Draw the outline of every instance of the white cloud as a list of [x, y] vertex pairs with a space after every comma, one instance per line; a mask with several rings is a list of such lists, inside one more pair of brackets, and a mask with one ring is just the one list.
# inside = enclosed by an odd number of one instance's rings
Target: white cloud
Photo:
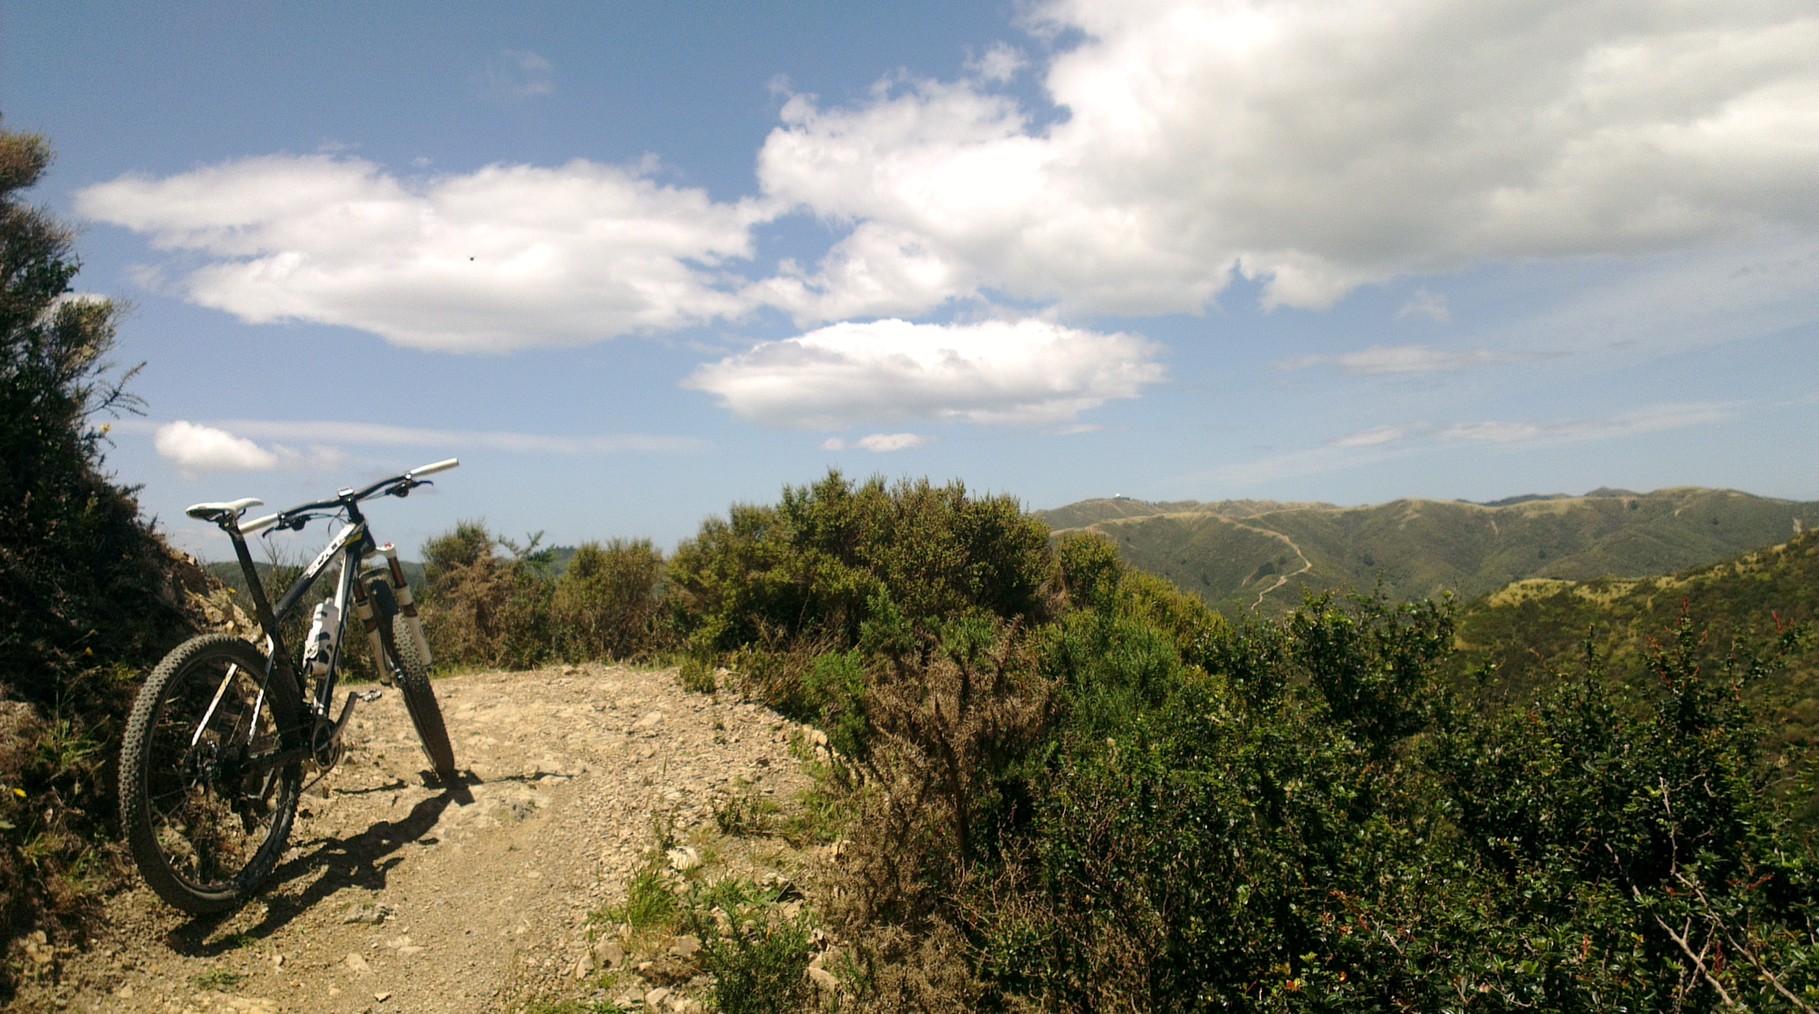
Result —
[[725, 261], [750, 256], [752, 227], [768, 215], [754, 203], [716, 204], [703, 191], [662, 185], [650, 179], [651, 166], [628, 168], [576, 161], [555, 169], [494, 164], [469, 174], [403, 179], [365, 161], [317, 156], [273, 156], [219, 164], [161, 179], [128, 176], [80, 191], [77, 205], [85, 216], [148, 234], [160, 248], [197, 252], [209, 261], [176, 281], [186, 298], [254, 323], [296, 320], [364, 329], [404, 346], [464, 352], [499, 352], [537, 346], [581, 344], [624, 334], [670, 330], [741, 312], [745, 305], [715, 272]]
[[563, 456], [590, 456], [632, 454], [679, 455], [701, 453], [708, 445], [698, 438], [642, 434], [541, 434], [506, 431], [450, 430], [328, 420], [228, 420], [213, 426], [182, 420], [161, 424], [129, 418], [116, 425], [121, 432], [152, 432], [155, 452], [176, 464], [183, 476], [192, 478], [208, 472], [341, 469], [349, 459], [340, 446], [421, 448], [438, 456], [475, 454], [482, 451]]
[[191, 478], [211, 472], [267, 471], [279, 468], [332, 468], [343, 460], [341, 454], [334, 449], [312, 444], [305, 452], [280, 444], [264, 446], [229, 431], [182, 420], [158, 426], [154, 435], [154, 448], [158, 454], [176, 464], [181, 474]]
[[1735, 403], [1699, 402], [1648, 406], [1609, 417], [1551, 421], [1485, 421], [1453, 425], [1436, 434], [1441, 441], [1470, 441], [1506, 444], [1542, 442], [1569, 442], [1605, 439], [1728, 422], [1738, 417], [1741, 406]]
[[917, 315], [932, 309], [957, 296], [974, 294], [970, 285], [962, 278], [960, 266], [944, 258], [915, 235], [873, 223], [863, 223], [835, 245], [821, 262], [819, 272], [812, 276], [792, 262], [784, 262], [778, 275], [746, 288], [745, 295], [755, 301], [785, 310], [802, 326], [833, 320]]
[[1135, 335], [1084, 331], [1036, 320], [955, 325], [916, 324], [894, 319], [833, 325], [787, 340], [764, 343], [747, 352], [699, 368], [684, 385], [714, 394], [735, 415], [769, 426], [841, 430], [860, 423], [910, 420], [961, 420], [975, 423], [1037, 425], [1065, 423], [1109, 400], [1135, 397], [1143, 387], [1163, 378], [1156, 345]]
[[1398, 312], [1397, 319], [1403, 319], [1413, 316], [1426, 317], [1438, 323], [1448, 323], [1451, 317], [1445, 296], [1433, 293], [1425, 289], [1418, 289], [1411, 298]]
[[1739, 402], [1688, 402], [1651, 405], [1607, 416], [1559, 420], [1494, 420], [1438, 426], [1426, 422], [1380, 426], [1332, 439], [1320, 446], [1297, 449], [1262, 458], [1232, 463], [1193, 477], [1194, 482], [1223, 487], [1250, 487], [1284, 480], [1351, 470], [1438, 451], [1449, 446], [1477, 443], [1496, 444], [1518, 450], [1527, 445], [1590, 442], [1734, 421], [1751, 407]]
[[1302, 356], [1283, 360], [1276, 364], [1282, 369], [1297, 370], [1332, 365], [1348, 373], [1364, 375], [1408, 375], [1453, 372], [1476, 366], [1524, 361], [1528, 356], [1484, 350], [1453, 351], [1425, 345], [1401, 345], [1397, 346], [1378, 346], [1352, 353]]
[[984, 81], [1003, 84], [1013, 79], [1029, 62], [1021, 51], [1007, 44], [999, 43], [988, 48], [981, 56], [969, 61], [968, 68]]
[[1346, 435], [1330, 441], [1327, 446], [1337, 448], [1351, 448], [1376, 447], [1403, 441], [1427, 428], [1417, 425], [1415, 426], [1381, 426]]
[[896, 433], [894, 434], [872, 434], [859, 439], [858, 446], [874, 453], [888, 453], [923, 446], [929, 442], [929, 438], [913, 433]]
[[857, 279], [837, 254], [807, 286], [837, 308], [850, 287], [895, 273], [879, 259], [895, 248], [910, 262], [941, 264], [956, 299], [984, 290], [1091, 312], [1164, 313], [1204, 308], [1236, 272], [1265, 281], [1265, 304], [1325, 307], [1356, 286], [1404, 274], [1448, 271], [1486, 260], [1655, 252], [1819, 223], [1819, 19], [1804, 0], [1760, 0], [1665, 7], [1601, 0], [1542, 10], [1404, 0], [1320, 3], [1055, 0], [1035, 6], [1032, 18], [1050, 38], [1082, 38], [1047, 64], [1043, 87], [1064, 115], [1050, 125], [990, 88], [991, 74], [957, 82], [886, 81], [862, 104], [830, 109], [809, 96], [793, 97], [759, 157], [764, 190], [824, 217], [894, 237], [891, 246], [873, 246]]
[[[1204, 312], [1236, 277], [1259, 280], [1265, 306], [1326, 307], [1358, 286], [1498, 262], [1617, 257], [1663, 272], [1657, 319], [1704, 299], [1699, 334], [1740, 336], [1727, 304], [1748, 303], [1746, 322], [1812, 321], [1812, 257], [1780, 273], [1793, 279], [1725, 280], [1698, 270], [1715, 250], [1736, 261], [1819, 231], [1819, 18], [1807, 0], [1658, 5], [1602, 0], [1539, 8], [1410, 0], [1037, 0], [1023, 13], [1044, 57], [992, 45], [951, 82], [892, 75], [852, 104], [790, 95], [755, 160], [760, 196], [732, 203], [658, 181], [656, 165], [494, 165], [466, 173], [406, 176], [348, 155], [250, 157], [161, 178], [129, 176], [82, 190], [77, 205], [88, 217], [137, 231], [178, 256], [141, 270], [141, 278], [249, 322], [304, 321], [364, 329], [408, 347], [474, 352], [589, 343], [619, 335], [676, 331], [775, 306], [805, 329], [836, 321], [927, 315], [956, 300], [1036, 306], [1055, 318]], [[811, 215], [837, 232], [829, 247], [775, 265], [753, 262], [756, 229], [785, 213]], [[1298, 362], [1389, 374], [1459, 369], [1492, 359], [1410, 347]], [[550, 92], [554, 68], [540, 55], [512, 49], [493, 58], [487, 86], [521, 98]], [[1507, 340], [1541, 352], [1608, 339], [1611, 330], [1573, 326]], [[1421, 289], [1398, 316], [1449, 317], [1447, 302]]]
[[178, 421], [159, 427], [154, 439], [154, 447], [160, 455], [174, 462], [188, 475], [216, 471], [260, 471], [275, 468], [278, 462], [277, 455], [249, 440], [221, 430], [184, 421]]
[[483, 71], [475, 75], [474, 83], [477, 93], [484, 98], [498, 102], [516, 102], [553, 93], [553, 65], [549, 60], [533, 52], [507, 49], [489, 59]]
[[697, 453], [705, 449], [705, 442], [695, 438], [644, 434], [564, 434], [556, 435], [500, 431], [452, 430], [326, 420], [235, 420], [224, 424], [239, 432], [274, 439], [298, 439], [306, 437], [350, 445], [420, 447], [457, 455], [480, 449], [510, 452], [561, 455], [591, 455], [631, 453], [674, 454]]
[[898, 433], [894, 434], [873, 434], [865, 436], [850, 444], [842, 438], [830, 438], [824, 441], [821, 446], [823, 450], [834, 452], [842, 451], [852, 447], [876, 453], [887, 453], [919, 447], [931, 442], [930, 438], [912, 433]]

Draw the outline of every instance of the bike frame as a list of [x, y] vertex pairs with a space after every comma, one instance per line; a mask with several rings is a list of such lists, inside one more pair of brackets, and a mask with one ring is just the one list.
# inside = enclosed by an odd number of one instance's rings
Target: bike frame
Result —
[[[376, 544], [359, 504], [378, 495], [405, 496], [415, 486], [431, 484], [421, 476], [457, 466], [458, 459], [449, 459], [382, 480], [360, 490], [342, 489], [334, 498], [300, 505], [240, 525], [236, 511], [217, 518], [216, 523], [229, 535], [252, 600], [255, 617], [268, 642], [266, 688], [280, 698], [280, 714], [296, 715], [306, 733], [325, 727], [338, 683], [350, 612], [359, 616], [373, 652], [378, 676], [387, 683], [388, 648], [379, 633], [378, 605], [361, 581], [366, 560], [376, 553], [384, 555], [386, 576], [392, 586], [398, 608], [426, 663], [430, 658], [418, 616], [392, 546]], [[301, 530], [309, 520], [338, 517], [345, 522], [274, 605], [267, 596], [245, 537], [267, 528]], [[332, 650], [313, 692], [281, 630], [283, 621], [299, 609], [319, 580], [335, 563], [339, 563], [333, 594], [337, 615]], [[333, 747], [353, 710], [352, 696], [324, 737], [306, 736], [304, 751], [326, 765], [333, 762]]]
[[[349, 518], [349, 523], [332, 537], [322, 551], [273, 606], [265, 594], [244, 535], [238, 530], [230, 531], [236, 554], [251, 593], [255, 614], [269, 646], [268, 679], [283, 679], [296, 690], [298, 702], [303, 701], [308, 690], [305, 673], [297, 666], [292, 647], [285, 644], [281, 624], [297, 610], [330, 564], [339, 561], [340, 565], [332, 597], [338, 612], [333, 650], [325, 674], [309, 699], [311, 713], [319, 717], [328, 712], [338, 680], [340, 656], [344, 645], [347, 621], [362, 561], [377, 548], [365, 520]], [[374, 660], [382, 670], [387, 661], [382, 657]]]

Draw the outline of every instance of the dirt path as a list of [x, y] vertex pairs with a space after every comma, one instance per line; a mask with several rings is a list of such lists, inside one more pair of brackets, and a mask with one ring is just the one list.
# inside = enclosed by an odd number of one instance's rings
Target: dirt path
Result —
[[[681, 690], [672, 671], [595, 667], [465, 675], [436, 681], [459, 765], [473, 772], [471, 783], [451, 792], [425, 785], [424, 760], [395, 691], [355, 713], [348, 757], [326, 781], [330, 797], [306, 793], [289, 852], [260, 900], [225, 919], [192, 920], [164, 906], [142, 887], [112, 901], [105, 930], [65, 963], [60, 985], [32, 987], [20, 996], [20, 1009], [173, 1012], [379, 1011], [456, 1012], [518, 1009], [530, 998], [581, 997], [588, 988], [620, 991], [597, 999], [625, 1003], [643, 996], [640, 983], [599, 981], [589, 940], [589, 915], [620, 899], [661, 824], [682, 839], [713, 834], [713, 805], [733, 789], [787, 802], [809, 782], [789, 750], [798, 727], [755, 705]], [[760, 838], [758, 863], [773, 868], [797, 861], [783, 844]], [[692, 1010], [681, 989], [656, 1006]]]
[[1251, 608], [1254, 613], [1261, 608], [1265, 597], [1288, 584], [1290, 580], [1312, 570], [1313, 565], [1296, 543], [1285, 534], [1268, 528], [1236, 521], [1230, 521], [1233, 526], [1262, 535], [1277, 539], [1289, 547], [1301, 561], [1301, 567], [1289, 574], [1278, 574], [1274, 583], [1259, 591]]

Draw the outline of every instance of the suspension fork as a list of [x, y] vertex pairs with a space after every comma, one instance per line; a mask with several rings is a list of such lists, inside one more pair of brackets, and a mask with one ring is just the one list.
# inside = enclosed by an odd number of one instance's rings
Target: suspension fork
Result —
[[434, 661], [424, 630], [421, 618], [393, 544], [388, 542], [379, 548], [379, 552], [384, 556], [394, 595], [397, 601], [400, 614], [404, 617], [409, 636], [423, 665], [427, 667]]

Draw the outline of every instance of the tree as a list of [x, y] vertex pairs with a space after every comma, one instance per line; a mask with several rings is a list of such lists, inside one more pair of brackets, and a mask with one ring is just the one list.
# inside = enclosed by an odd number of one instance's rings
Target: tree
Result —
[[[108, 838], [114, 789], [103, 773], [108, 744], [129, 700], [126, 674], [151, 662], [190, 630], [183, 585], [198, 588], [205, 578], [172, 554], [141, 518], [132, 491], [115, 486], [102, 471], [106, 427], [96, 417], [139, 407], [124, 386], [136, 370], [113, 371], [107, 362], [119, 314], [110, 301], [71, 296], [71, 282], [79, 268], [71, 230], [19, 196], [39, 180], [53, 158], [43, 137], [0, 129], [0, 921], [11, 935], [43, 924], [55, 934], [74, 921], [90, 891], [66, 871], [105, 866], [84, 858]], [[0, 1003], [8, 996], [7, 972], [0, 966]]]

